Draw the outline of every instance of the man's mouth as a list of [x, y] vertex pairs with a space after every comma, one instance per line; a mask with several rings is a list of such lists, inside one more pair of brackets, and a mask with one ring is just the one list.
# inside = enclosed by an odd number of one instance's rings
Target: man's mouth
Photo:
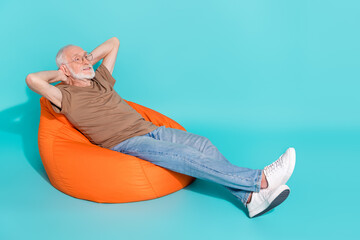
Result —
[[85, 71], [90, 70], [92, 68], [90, 67], [83, 69]]

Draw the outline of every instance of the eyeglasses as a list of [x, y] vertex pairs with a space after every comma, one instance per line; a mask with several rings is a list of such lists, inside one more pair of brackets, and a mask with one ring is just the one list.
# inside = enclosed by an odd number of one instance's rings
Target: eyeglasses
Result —
[[66, 64], [74, 62], [81, 64], [83, 63], [83, 59], [85, 58], [86, 60], [91, 61], [93, 59], [93, 55], [91, 53], [87, 53], [87, 52], [83, 55], [85, 56], [76, 55], [73, 57], [73, 61], [67, 62], [69, 63], [63, 63]]

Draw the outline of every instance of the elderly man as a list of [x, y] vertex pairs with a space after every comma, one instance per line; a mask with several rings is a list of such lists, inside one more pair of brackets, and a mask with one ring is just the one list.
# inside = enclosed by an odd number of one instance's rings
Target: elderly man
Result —
[[[262, 169], [251, 169], [237, 166], [230, 163], [206, 137], [177, 129], [156, 126], [145, 119], [125, 102], [113, 88], [116, 81], [112, 75], [120, 43], [114, 36], [97, 47], [90, 53], [75, 45], [67, 45], [59, 50], [56, 57], [56, 63], [59, 69], [32, 73], [26, 77], [26, 82], [30, 89], [46, 98], [50, 101], [55, 112], [64, 114], [70, 122], [94, 144], [109, 149], [138, 157], [170, 170], [220, 184], [229, 190], [248, 209], [249, 217], [259, 216], [279, 205], [288, 197], [290, 190], [286, 183], [290, 177], [295, 167], [295, 148], [289, 148], [275, 161]], [[102, 60], [101, 64], [94, 72], [93, 65]], [[59, 81], [64, 82], [55, 86], [49, 84]]]

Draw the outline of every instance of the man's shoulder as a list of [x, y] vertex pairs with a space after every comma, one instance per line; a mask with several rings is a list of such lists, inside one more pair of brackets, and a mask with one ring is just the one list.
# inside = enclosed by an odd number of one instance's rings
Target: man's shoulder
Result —
[[105, 65], [102, 63], [101, 63], [97, 69], [96, 71], [105, 71], [109, 72]]
[[101, 74], [100, 75], [105, 78], [106, 76], [107, 78], [107, 75], [108, 71], [106, 67], [102, 62], [96, 70], [95, 73], [95, 78], [97, 74]]
[[60, 89], [61, 88], [65, 88], [70, 85], [68, 84], [63, 83], [65, 82], [61, 82], [55, 85], [54, 86]]
[[109, 83], [110, 83], [111, 86], [115, 86], [114, 85], [116, 81], [113, 77], [112, 75], [107, 68], [102, 62], [95, 72], [95, 77], [93, 78], [98, 79], [104, 80]]

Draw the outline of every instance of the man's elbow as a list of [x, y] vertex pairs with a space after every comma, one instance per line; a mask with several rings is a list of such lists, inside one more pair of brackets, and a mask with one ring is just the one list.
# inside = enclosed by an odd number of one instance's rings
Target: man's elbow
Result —
[[33, 74], [35, 73], [31, 73], [27, 75], [25, 81], [29, 88], [30, 87], [32, 90], [36, 84], [37, 86], [38, 79], [36, 75]]
[[114, 42], [116, 45], [120, 45], [120, 42], [118, 38], [116, 37], [114, 37], [112, 38]]
[[27, 75], [25, 79], [26, 84], [29, 85], [32, 83], [34, 78], [32, 73], [31, 73]]

